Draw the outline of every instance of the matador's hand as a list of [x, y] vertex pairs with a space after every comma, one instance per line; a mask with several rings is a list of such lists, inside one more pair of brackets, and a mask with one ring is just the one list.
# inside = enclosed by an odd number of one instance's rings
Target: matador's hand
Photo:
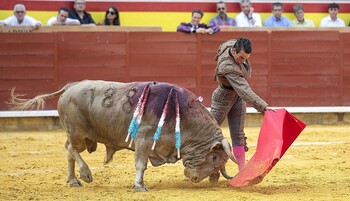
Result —
[[264, 111], [264, 112], [269, 111], [277, 112], [276, 111], [276, 110], [270, 107], [266, 107]]

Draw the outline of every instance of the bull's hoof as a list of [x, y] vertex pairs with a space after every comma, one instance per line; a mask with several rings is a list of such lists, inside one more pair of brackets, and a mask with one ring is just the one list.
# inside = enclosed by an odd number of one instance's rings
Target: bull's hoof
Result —
[[93, 179], [91, 171], [90, 172], [89, 168], [81, 168], [80, 171], [80, 178], [87, 183], [89, 183], [93, 181]]
[[69, 187], [82, 187], [82, 183], [76, 178], [72, 178], [74, 179], [70, 179], [69, 181], [66, 182], [71, 186]]
[[138, 192], [148, 192], [148, 189], [144, 187], [134, 187], [135, 191]]
[[209, 176], [209, 182], [213, 184], [219, 183], [218, 182], [220, 177], [220, 173], [218, 172], [214, 173]]

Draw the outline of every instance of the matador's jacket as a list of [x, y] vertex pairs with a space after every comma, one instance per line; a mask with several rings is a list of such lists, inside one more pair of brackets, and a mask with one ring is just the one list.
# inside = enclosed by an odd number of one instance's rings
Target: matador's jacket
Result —
[[251, 75], [252, 68], [248, 59], [244, 64], [238, 64], [234, 59], [231, 53], [230, 54], [231, 49], [236, 42], [236, 40], [229, 40], [221, 45], [218, 50], [217, 54], [214, 59], [217, 63], [215, 74], [215, 78], [214, 79], [218, 81], [219, 85], [224, 88], [233, 90], [246, 102], [250, 103], [257, 111], [262, 112], [268, 105], [267, 103], [253, 92], [248, 83], [247, 80]]
[[239, 64], [235, 61], [231, 52], [236, 40], [229, 40], [220, 46], [214, 60], [217, 61], [217, 66], [215, 72], [215, 80], [217, 80], [219, 85], [214, 91], [212, 95], [211, 113], [217, 121], [220, 126], [227, 117], [233, 146], [237, 146], [246, 145], [246, 140], [244, 131], [244, 127], [246, 116], [246, 102], [250, 103], [254, 108], [260, 112], [263, 112], [268, 105], [265, 101], [255, 94], [250, 87], [247, 80], [251, 75], [251, 66], [248, 60], [243, 64]]

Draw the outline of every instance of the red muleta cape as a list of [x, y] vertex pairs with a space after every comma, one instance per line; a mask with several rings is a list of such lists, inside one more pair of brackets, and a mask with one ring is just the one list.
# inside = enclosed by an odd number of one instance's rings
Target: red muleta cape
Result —
[[281, 158], [287, 150], [303, 130], [306, 126], [304, 123], [292, 115], [284, 109], [279, 109], [275, 112], [271, 111], [266, 111], [264, 117], [258, 140], [256, 152], [241, 171], [232, 179], [230, 180], [229, 185], [233, 187], [239, 187], [248, 186], [260, 183], [263, 179]]

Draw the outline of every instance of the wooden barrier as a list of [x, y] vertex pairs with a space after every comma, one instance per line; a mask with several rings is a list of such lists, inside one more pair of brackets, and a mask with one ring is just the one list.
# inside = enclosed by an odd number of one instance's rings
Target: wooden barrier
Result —
[[36, 29], [34, 27], [26, 26], [0, 26], [0, 32], [22, 33], [37, 32], [131, 32], [129, 31], [136, 32], [161, 32], [163, 27], [155, 26], [102, 26], [78, 25], [76, 26], [43, 26]]
[[[350, 88], [350, 32], [338, 29], [322, 30], [298, 30], [262, 29], [242, 29], [238, 31], [221, 32], [213, 35], [200, 35], [168, 32], [100, 31], [65, 31], [18, 33], [0, 33], [0, 110], [9, 110], [5, 103], [9, 98], [11, 88], [15, 86], [17, 92], [33, 97], [34, 95], [51, 92], [60, 88], [67, 83], [87, 79], [97, 79], [126, 82], [137, 81], [162, 81], [174, 83], [187, 88], [195, 93], [204, 97], [204, 105], [210, 106], [211, 93], [218, 84], [212, 80], [216, 64], [213, 59], [220, 44], [229, 39], [240, 37], [247, 37], [251, 39], [253, 44], [253, 53], [251, 57], [253, 68], [253, 77], [248, 81], [255, 92], [273, 106], [350, 106], [350, 96], [348, 92]], [[45, 109], [56, 109], [56, 100], [49, 100]]]

